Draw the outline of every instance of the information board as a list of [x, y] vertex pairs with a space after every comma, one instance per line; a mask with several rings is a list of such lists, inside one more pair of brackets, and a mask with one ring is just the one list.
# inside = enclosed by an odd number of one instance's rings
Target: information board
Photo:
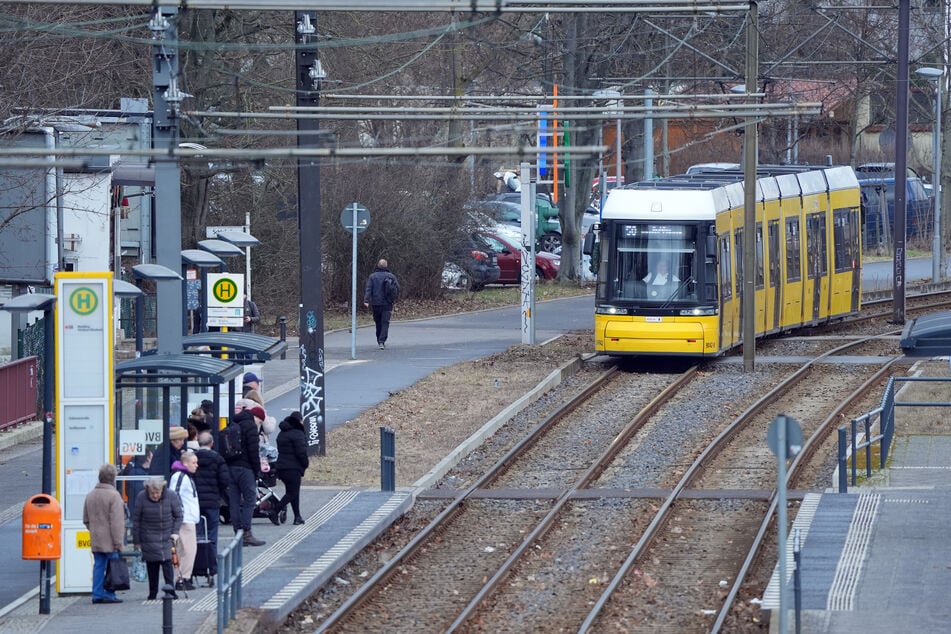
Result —
[[113, 301], [111, 273], [56, 273], [54, 281], [57, 295], [55, 352], [56, 400], [56, 495], [62, 509], [62, 553], [56, 576], [57, 591], [61, 593], [83, 593], [91, 591], [92, 560], [87, 531], [82, 521], [84, 498], [98, 481], [98, 468], [112, 458], [114, 385], [113, 368]]

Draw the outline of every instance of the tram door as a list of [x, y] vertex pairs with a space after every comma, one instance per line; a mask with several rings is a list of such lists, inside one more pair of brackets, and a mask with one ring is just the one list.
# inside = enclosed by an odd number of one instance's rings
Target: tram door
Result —
[[768, 223], [769, 263], [769, 283], [772, 289], [773, 296], [772, 307], [772, 328], [777, 331], [780, 327], [781, 315], [783, 309], [782, 292], [782, 285], [780, 282], [780, 270], [781, 254], [779, 234], [779, 220], [773, 220]]
[[808, 275], [813, 282], [812, 319], [813, 323], [819, 322], [823, 291], [823, 276], [825, 268], [822, 245], [824, 235], [823, 214], [810, 214], [807, 218], [807, 243]]

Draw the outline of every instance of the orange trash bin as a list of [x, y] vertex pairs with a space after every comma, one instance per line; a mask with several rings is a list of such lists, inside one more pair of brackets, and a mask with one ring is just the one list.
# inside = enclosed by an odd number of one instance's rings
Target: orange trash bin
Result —
[[31, 497], [24, 505], [22, 516], [22, 560], [58, 560], [61, 556], [61, 509], [57, 500], [49, 494], [39, 494]]

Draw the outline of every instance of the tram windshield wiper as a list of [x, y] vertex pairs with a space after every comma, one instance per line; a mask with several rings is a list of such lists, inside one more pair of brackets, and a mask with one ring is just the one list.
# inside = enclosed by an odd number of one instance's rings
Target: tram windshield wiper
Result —
[[684, 280], [683, 280], [665, 301], [660, 308], [667, 308], [675, 297], [683, 290], [687, 287], [688, 284], [694, 280], [693, 276], [689, 276]]

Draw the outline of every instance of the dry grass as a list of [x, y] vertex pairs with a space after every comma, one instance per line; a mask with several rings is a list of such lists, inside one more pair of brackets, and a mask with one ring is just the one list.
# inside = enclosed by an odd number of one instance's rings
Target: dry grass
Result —
[[397, 486], [409, 486], [435, 466], [440, 460], [504, 408], [535, 386], [561, 364], [593, 348], [591, 336], [586, 333], [562, 337], [544, 346], [516, 345], [503, 352], [479, 360], [461, 363], [438, 371], [350, 421], [327, 432], [327, 456], [313, 460], [305, 478], [321, 485], [373, 487], [380, 485], [380, 426], [392, 427], [396, 434], [396, 464]]

